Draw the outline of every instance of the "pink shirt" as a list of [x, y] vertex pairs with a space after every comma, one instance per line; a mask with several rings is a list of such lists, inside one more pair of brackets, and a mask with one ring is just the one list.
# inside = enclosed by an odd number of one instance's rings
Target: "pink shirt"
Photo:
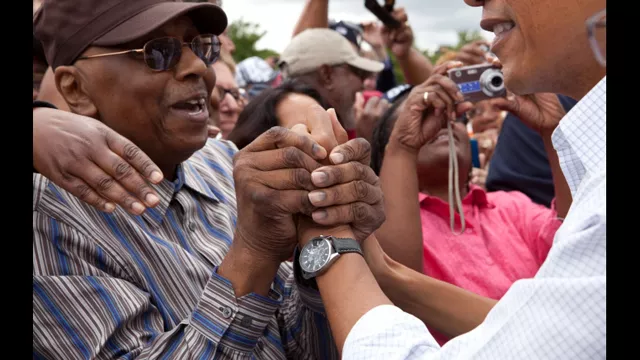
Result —
[[[516, 191], [510, 192], [501, 191], [488, 193], [480, 187], [471, 185], [469, 192], [462, 202], [465, 216], [466, 229], [464, 233], [457, 236], [452, 233], [450, 227], [449, 204], [439, 199], [425, 194], [419, 194], [422, 226], [424, 255], [424, 273], [429, 276], [455, 285], [480, 295], [494, 299], [500, 299], [514, 282], [519, 279], [533, 277], [544, 261], [550, 249], [556, 231], [561, 224], [554, 209], [550, 209], [532, 202], [525, 194]], [[433, 335], [440, 344], [446, 343], [446, 337], [433, 331]], [[456, 230], [460, 230], [460, 217], [455, 213]]]

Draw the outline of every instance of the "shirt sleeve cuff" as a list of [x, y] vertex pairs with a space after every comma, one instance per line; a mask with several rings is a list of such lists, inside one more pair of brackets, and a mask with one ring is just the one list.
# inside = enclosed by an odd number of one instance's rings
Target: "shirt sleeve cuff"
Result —
[[439, 346], [422, 321], [392, 305], [379, 305], [363, 315], [352, 328], [347, 336], [343, 349], [343, 358], [354, 358], [358, 357], [370, 359], [399, 358], [398, 355], [403, 353], [410, 354], [412, 349], [419, 347], [426, 349], [439, 349]]
[[251, 293], [236, 299], [232, 283], [217, 273], [218, 268], [216, 267], [205, 288], [198, 304], [191, 318], [190, 325], [212, 341], [221, 345], [240, 349], [248, 352], [255, 347], [259, 338], [263, 335], [266, 327], [273, 317], [276, 311], [281, 305], [283, 298], [281, 294], [272, 289], [267, 297]]

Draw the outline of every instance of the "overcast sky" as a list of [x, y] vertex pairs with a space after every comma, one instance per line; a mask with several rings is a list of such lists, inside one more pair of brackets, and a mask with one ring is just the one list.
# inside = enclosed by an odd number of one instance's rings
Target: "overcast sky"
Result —
[[[409, 22], [413, 28], [417, 46], [421, 49], [435, 50], [440, 45], [453, 45], [457, 42], [456, 31], [461, 30], [481, 30], [484, 37], [488, 40], [493, 40], [493, 34], [480, 29], [481, 8], [472, 8], [466, 5], [463, 0], [396, 0], [396, 7], [405, 6], [409, 16]], [[258, 48], [270, 48], [281, 53], [289, 41], [294, 26], [301, 12], [306, 0], [223, 0], [223, 7], [228, 16], [230, 21], [242, 18], [246, 21], [258, 23], [267, 33], [258, 44]], [[364, 0], [330, 0], [329, 17], [338, 20], [347, 20], [356, 22], [376, 19], [364, 7]]]

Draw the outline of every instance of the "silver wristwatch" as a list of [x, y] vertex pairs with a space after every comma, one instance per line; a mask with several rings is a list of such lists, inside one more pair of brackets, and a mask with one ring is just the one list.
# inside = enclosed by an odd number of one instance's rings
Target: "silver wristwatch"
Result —
[[347, 238], [338, 238], [331, 236], [325, 236], [321, 235], [310, 240], [303, 248], [300, 253], [298, 260], [303, 278], [308, 279], [314, 278], [326, 270], [334, 261], [338, 259], [341, 254], [353, 252], [358, 253], [364, 256], [359, 244], [356, 240]]

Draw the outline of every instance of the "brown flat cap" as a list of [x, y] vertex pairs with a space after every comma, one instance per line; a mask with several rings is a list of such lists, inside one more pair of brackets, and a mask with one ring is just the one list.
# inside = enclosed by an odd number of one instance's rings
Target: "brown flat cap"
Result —
[[108, 47], [124, 44], [142, 37], [159, 28], [168, 22], [183, 15], [188, 15], [201, 33], [221, 34], [227, 26], [227, 16], [221, 8], [210, 3], [188, 3], [178, 0], [45, 0], [34, 16], [34, 34], [42, 43], [48, 63], [54, 68], [61, 65], [70, 65], [91, 45]]

